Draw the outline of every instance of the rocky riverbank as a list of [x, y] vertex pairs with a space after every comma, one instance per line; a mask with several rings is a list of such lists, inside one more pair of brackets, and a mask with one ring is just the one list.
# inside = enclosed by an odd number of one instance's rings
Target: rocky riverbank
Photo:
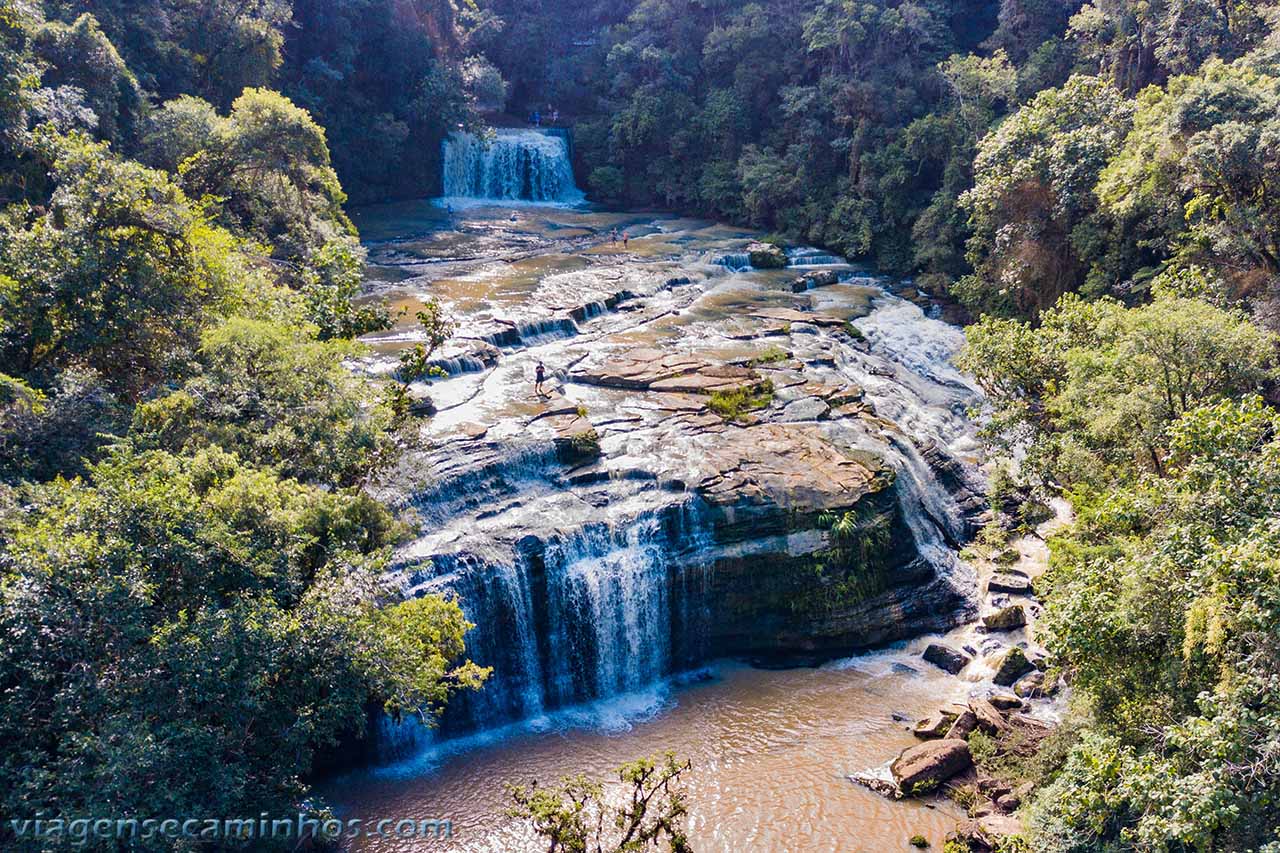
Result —
[[[1035, 641], [1035, 621], [1042, 611], [1035, 592], [1035, 581], [1047, 569], [1047, 538], [1069, 522], [1069, 509], [1064, 502], [1050, 508], [1052, 516], [1005, 546], [977, 545], [967, 552], [984, 588], [983, 614], [976, 624], [926, 648], [921, 659], [953, 675], [981, 674], [966, 702], [945, 704], [910, 728], [921, 743], [908, 748], [883, 766], [852, 775], [851, 780], [894, 799], [942, 794], [967, 807], [968, 818], [959, 824], [948, 840], [977, 853], [999, 850], [1008, 838], [1024, 832], [1018, 812], [1035, 788], [1019, 771], [1053, 732], [1063, 685], [1056, 676], [1048, 676], [1047, 657]], [[989, 543], [1003, 540], [1002, 521], [1011, 524], [1011, 518], [996, 516], [985, 540]]]

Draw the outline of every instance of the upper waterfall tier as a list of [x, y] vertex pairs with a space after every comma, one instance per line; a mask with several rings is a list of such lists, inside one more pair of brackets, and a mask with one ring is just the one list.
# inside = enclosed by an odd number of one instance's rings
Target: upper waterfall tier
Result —
[[444, 161], [443, 184], [445, 196], [453, 198], [517, 200], [536, 202], [575, 202], [583, 200], [583, 194], [575, 185], [566, 137], [552, 132], [502, 129], [492, 138], [481, 138], [469, 133], [454, 133], [444, 143]]

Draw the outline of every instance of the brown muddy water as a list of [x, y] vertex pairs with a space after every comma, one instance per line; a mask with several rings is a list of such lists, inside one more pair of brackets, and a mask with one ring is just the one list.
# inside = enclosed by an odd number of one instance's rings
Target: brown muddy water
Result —
[[334, 781], [325, 792], [342, 817], [438, 819], [452, 822], [452, 840], [364, 840], [352, 849], [372, 851], [442, 850], [493, 853], [545, 849], [520, 822], [502, 815], [508, 804], [505, 783], [548, 782], [576, 773], [607, 779], [622, 762], [671, 749], [691, 760], [689, 833], [694, 850], [710, 853], [753, 851], [848, 853], [913, 850], [908, 839], [920, 833], [937, 849], [963, 813], [947, 800], [891, 802], [847, 780], [848, 774], [883, 762], [914, 742], [903, 719], [923, 716], [947, 700], [964, 696], [969, 685], [930, 668], [905, 651], [853, 658], [813, 669], [766, 671], [724, 661], [707, 670], [712, 680], [672, 685], [562, 712], [540, 720], [436, 746], [405, 762], [352, 774]]

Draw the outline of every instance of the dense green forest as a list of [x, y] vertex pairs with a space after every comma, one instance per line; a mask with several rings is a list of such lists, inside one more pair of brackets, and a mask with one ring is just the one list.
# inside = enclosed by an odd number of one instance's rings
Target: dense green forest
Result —
[[[380, 576], [391, 546], [409, 531], [360, 487], [405, 443], [404, 413], [396, 398], [343, 368], [355, 334], [384, 322], [376, 312], [354, 308], [363, 257], [324, 133], [311, 114], [266, 85], [282, 75], [282, 30], [293, 14], [286, 3], [120, 3], [31, 6], [8, 2], [0, 6], [3, 127], [0, 140], [0, 482], [0, 808], [7, 816], [295, 813], [306, 800], [315, 755], [361, 729], [372, 706], [406, 714], [440, 707], [454, 690], [477, 686], [487, 672], [460, 659], [467, 624], [457, 603], [436, 596], [390, 605]], [[405, 57], [417, 74], [431, 76], [430, 64]], [[357, 107], [334, 101], [334, 115]]]
[[1054, 543], [1045, 640], [1075, 696], [1058, 760], [1043, 764], [1044, 791], [1030, 807], [1028, 849], [1039, 851], [1280, 851], [1280, 417], [1273, 408], [1280, 278], [1280, 6], [1243, 0], [464, 0], [0, 0], [0, 743], [0, 810], [6, 814], [285, 813], [306, 799], [313, 761], [380, 705], [395, 713], [439, 707], [453, 691], [480, 685], [486, 672], [460, 659], [467, 625], [456, 603], [433, 597], [387, 607], [378, 574], [406, 527], [362, 488], [410, 441], [402, 395], [342, 368], [358, 335], [387, 323], [379, 312], [355, 306], [364, 262], [348, 203], [437, 193], [441, 142], [449, 132], [550, 108], [574, 128], [576, 168], [593, 199], [616, 206], [656, 206], [733, 221], [861, 258], [967, 308], [974, 319], [964, 363], [991, 396], [986, 433], [996, 451], [1018, 459], [1024, 488], [1072, 500], [1078, 522]]

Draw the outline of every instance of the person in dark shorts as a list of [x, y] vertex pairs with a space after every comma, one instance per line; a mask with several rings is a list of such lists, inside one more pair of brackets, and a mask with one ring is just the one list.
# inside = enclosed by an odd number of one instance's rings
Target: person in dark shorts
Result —
[[543, 385], [545, 378], [545, 365], [540, 361], [537, 365], [535, 375], [535, 391], [538, 396], [544, 396]]

